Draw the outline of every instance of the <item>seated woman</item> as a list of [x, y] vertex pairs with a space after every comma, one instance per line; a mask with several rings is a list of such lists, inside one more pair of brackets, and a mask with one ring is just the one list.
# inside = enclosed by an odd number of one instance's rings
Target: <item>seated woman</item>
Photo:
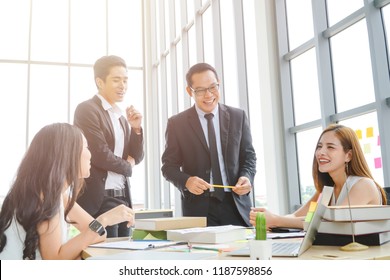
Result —
[[[107, 212], [94, 219], [75, 202], [83, 184], [83, 179], [89, 176], [91, 154], [88, 149], [87, 142], [81, 131], [77, 127], [64, 123], [58, 123], [43, 127], [35, 136], [19, 167], [15, 180], [3, 203], [0, 215], [0, 259], [79, 259], [81, 253], [88, 245], [105, 240], [105, 232], [104, 227], [126, 221], [130, 227], [134, 222], [132, 209], [122, 205]], [[81, 232], [69, 241], [67, 232], [68, 224], [73, 225]]]
[[322, 190], [325, 185], [334, 187], [330, 205], [348, 205], [348, 195], [350, 205], [386, 205], [386, 196], [383, 189], [373, 178], [367, 164], [355, 132], [350, 128], [337, 124], [333, 124], [324, 130], [319, 138], [315, 152], [313, 162], [312, 172], [315, 185], [316, 191], [312, 198], [305, 204], [292, 214], [281, 216], [273, 213], [264, 208], [252, 208], [250, 215], [250, 221], [253, 226], [255, 223], [256, 212], [264, 212], [266, 216], [267, 228], [279, 227], [303, 228], [305, 217], [312, 201], [317, 201]]

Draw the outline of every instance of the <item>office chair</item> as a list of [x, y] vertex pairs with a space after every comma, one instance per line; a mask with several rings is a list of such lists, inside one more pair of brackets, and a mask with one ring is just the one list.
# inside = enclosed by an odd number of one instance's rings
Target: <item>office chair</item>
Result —
[[385, 187], [383, 188], [386, 193], [387, 199], [387, 204], [390, 205], [390, 187]]

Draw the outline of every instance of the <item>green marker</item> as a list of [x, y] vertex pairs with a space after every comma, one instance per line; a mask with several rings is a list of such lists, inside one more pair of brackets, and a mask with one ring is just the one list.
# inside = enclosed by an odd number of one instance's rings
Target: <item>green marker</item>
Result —
[[255, 239], [258, 240], [266, 240], [267, 238], [266, 231], [266, 221], [265, 214], [261, 212], [257, 212], [256, 217], [256, 223], [255, 227], [256, 231]]

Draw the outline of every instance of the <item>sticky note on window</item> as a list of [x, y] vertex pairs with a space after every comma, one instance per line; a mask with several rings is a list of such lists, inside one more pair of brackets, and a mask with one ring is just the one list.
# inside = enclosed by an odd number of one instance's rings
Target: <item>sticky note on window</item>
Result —
[[355, 131], [358, 138], [358, 139], [362, 139], [362, 131], [361, 130], [357, 130]]
[[368, 127], [366, 130], [366, 137], [369, 138], [374, 136], [373, 127]]
[[363, 149], [364, 149], [364, 153], [366, 154], [371, 153], [371, 145], [369, 144], [364, 144]]
[[380, 146], [380, 136], [378, 134], [377, 141], [377, 145]]
[[381, 158], [375, 158], [374, 161], [374, 165], [376, 169], [382, 168], [382, 162]]
[[305, 218], [305, 222], [310, 222], [311, 221], [314, 214], [313, 212], [308, 212]]
[[317, 206], [317, 202], [312, 201], [310, 204], [308, 212], [314, 212], [315, 211]]

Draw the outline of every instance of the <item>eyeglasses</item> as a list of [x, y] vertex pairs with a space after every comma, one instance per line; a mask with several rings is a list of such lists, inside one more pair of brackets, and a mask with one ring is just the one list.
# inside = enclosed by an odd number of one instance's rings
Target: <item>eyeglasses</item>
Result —
[[213, 94], [216, 93], [219, 89], [219, 83], [217, 83], [207, 88], [203, 88], [193, 89], [191, 86], [190, 88], [193, 93], [198, 97], [204, 97], [208, 91]]

